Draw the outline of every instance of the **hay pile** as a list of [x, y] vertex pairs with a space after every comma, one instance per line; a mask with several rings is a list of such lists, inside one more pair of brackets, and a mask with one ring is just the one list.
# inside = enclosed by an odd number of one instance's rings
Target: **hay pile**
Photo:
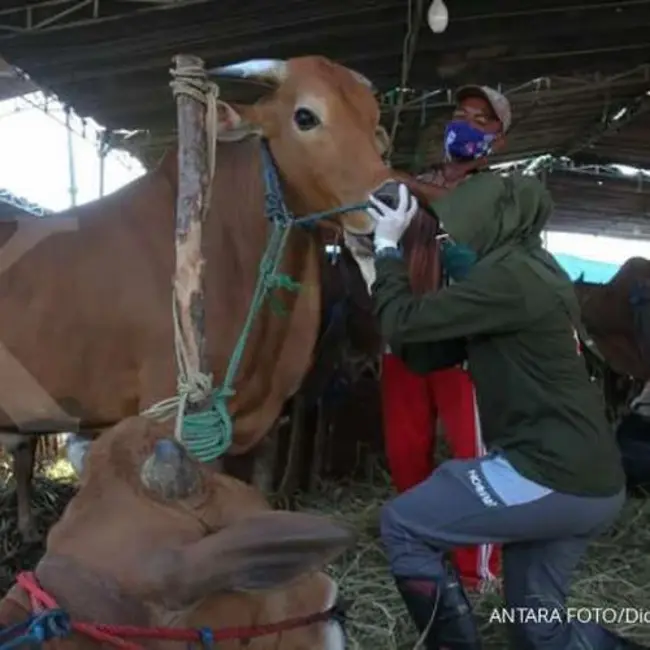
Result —
[[40, 474], [35, 477], [33, 500], [39, 533], [43, 534], [42, 541], [27, 545], [23, 543], [17, 529], [17, 520], [16, 497], [13, 481], [6, 473], [0, 480], [0, 593], [4, 594], [13, 584], [17, 573], [23, 570], [32, 569], [38, 562], [44, 552], [45, 534], [57, 520], [76, 490], [74, 484], [68, 480], [54, 479]]
[[[378, 539], [377, 515], [379, 507], [392, 495], [388, 482], [385, 478], [375, 485], [357, 483], [345, 485], [339, 483], [324, 482], [316, 494], [298, 499], [298, 507], [304, 511], [327, 514], [345, 521], [358, 531], [360, 540], [357, 548], [328, 569], [339, 582], [344, 596], [355, 601], [348, 613], [349, 647], [353, 649], [390, 650], [411, 650], [415, 641], [415, 635], [388, 573], [384, 554]], [[573, 586], [572, 606], [601, 608], [612, 607], [617, 609], [631, 607], [650, 611], [650, 501], [630, 500], [616, 528], [592, 546], [589, 554], [579, 568], [579, 575]], [[44, 550], [42, 544], [26, 546], [21, 543], [17, 533], [15, 489], [0, 459], [0, 592], [4, 593], [12, 585], [16, 572], [34, 567]], [[34, 502], [37, 510], [39, 529], [44, 533], [57, 519], [76, 489], [69, 473], [60, 461], [35, 479]], [[487, 623], [493, 608], [501, 606], [500, 598], [492, 593], [475, 598], [476, 611], [481, 623], [486, 650], [493, 650], [505, 648], [505, 626]], [[650, 627], [638, 624], [634, 626], [612, 626], [622, 633], [645, 643], [650, 643]]]
[[[327, 514], [347, 522], [360, 533], [358, 548], [331, 567], [330, 572], [338, 581], [344, 596], [355, 601], [348, 613], [349, 648], [379, 650], [412, 650], [416, 638], [388, 572], [385, 557], [378, 539], [377, 510], [392, 493], [386, 480], [382, 485], [323, 483], [318, 494], [300, 500], [299, 506], [303, 511]], [[615, 529], [590, 547], [588, 555], [580, 565], [577, 577], [572, 587], [572, 599], [568, 606], [596, 608], [612, 607], [619, 611], [623, 608], [641, 609], [648, 613], [645, 620], [633, 625], [610, 625], [619, 632], [642, 643], [650, 643], [650, 569], [650, 500], [630, 499]], [[486, 650], [501, 650], [506, 647], [505, 626], [488, 622], [493, 609], [503, 606], [497, 594], [486, 594], [473, 598], [480, 623]]]

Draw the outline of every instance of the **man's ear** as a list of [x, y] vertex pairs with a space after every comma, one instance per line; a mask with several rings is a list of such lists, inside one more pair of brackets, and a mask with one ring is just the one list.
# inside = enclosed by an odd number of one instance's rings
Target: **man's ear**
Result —
[[503, 150], [506, 145], [506, 135], [502, 132], [500, 132], [492, 143], [491, 149], [493, 153], [497, 153]]
[[261, 134], [261, 128], [253, 123], [250, 118], [252, 117], [253, 109], [245, 106], [231, 104], [218, 100], [217, 103], [217, 115], [218, 119], [217, 136], [217, 141], [228, 142], [239, 141], [256, 134]]

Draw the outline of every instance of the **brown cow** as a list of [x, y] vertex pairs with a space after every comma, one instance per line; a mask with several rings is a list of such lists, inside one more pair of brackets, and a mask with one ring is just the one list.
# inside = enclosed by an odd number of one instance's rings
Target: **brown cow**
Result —
[[[607, 363], [615, 372], [642, 380], [650, 380], [650, 260], [638, 257], [626, 261], [608, 284], [592, 284], [579, 281], [574, 284], [579, 298], [584, 326]], [[635, 293], [639, 296], [639, 303], [634, 305], [632, 299]]]
[[[50, 218], [0, 225], [1, 258], [0, 299], [4, 316], [0, 321], [0, 428], [3, 443], [14, 450], [25, 438], [16, 432], [72, 431], [70, 416], [78, 419], [78, 431], [94, 433], [177, 393], [171, 303], [171, 279], [174, 268], [174, 219], [177, 176], [176, 155], [170, 152], [156, 170], [106, 198]], [[248, 106], [220, 103], [216, 175], [213, 181], [212, 206], [204, 232], [204, 249], [207, 262], [205, 296], [207, 353], [216, 383], [222, 378], [247, 312], [270, 229], [265, 210], [259, 135], [266, 137], [281, 176], [287, 205], [297, 216], [366, 201], [370, 192], [387, 179], [390, 171], [381, 160], [386, 134], [378, 125], [379, 109], [369, 83], [353, 72], [322, 57], [305, 57], [271, 64], [256, 76], [274, 84], [271, 94]], [[282, 318], [265, 308], [258, 317], [248, 341], [229, 408], [236, 424], [230, 453], [238, 455], [252, 449], [271, 427], [286, 399], [297, 390], [309, 366], [319, 325], [320, 303], [317, 235], [296, 228], [289, 239], [281, 270], [301, 283], [301, 291], [283, 297], [290, 313]], [[29, 505], [30, 448], [26, 445], [16, 460], [20, 530], [27, 539], [34, 534]], [[357, 210], [337, 219], [348, 232], [363, 233], [373, 230], [368, 214]]]
[[[355, 542], [351, 531], [321, 516], [272, 511], [259, 491], [233, 478], [217, 473], [189, 458], [182, 446], [170, 438], [171, 427], [139, 417], [131, 417], [105, 433], [89, 448], [78, 491], [48, 535], [46, 552], [34, 572], [37, 583], [77, 622], [171, 628], [248, 628], [251, 636], [256, 636], [256, 627], [327, 612], [336, 604], [336, 583], [318, 570]], [[344, 650], [341, 627], [330, 611], [313, 624], [298, 624], [292, 630], [256, 638], [248, 644], [243, 640], [218, 643], [218, 648], [261, 650]], [[16, 584], [0, 603], [0, 627], [25, 620], [32, 609], [27, 592]], [[77, 632], [58, 646], [78, 649], [99, 646]], [[178, 648], [178, 643], [146, 641], [146, 649]]]

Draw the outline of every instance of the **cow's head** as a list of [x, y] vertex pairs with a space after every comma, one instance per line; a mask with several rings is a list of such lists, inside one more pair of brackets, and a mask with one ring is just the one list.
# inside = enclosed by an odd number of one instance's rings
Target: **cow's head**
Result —
[[[298, 216], [366, 201], [370, 193], [390, 177], [382, 158], [388, 143], [387, 133], [379, 124], [379, 110], [370, 82], [361, 75], [322, 57], [310, 56], [281, 61], [269, 60], [229, 66], [211, 71], [216, 81], [232, 78], [245, 79], [261, 88], [262, 97], [250, 105], [219, 103], [218, 139], [238, 140], [253, 134], [260, 134], [267, 138], [285, 184], [288, 201]], [[339, 220], [348, 231], [358, 234], [372, 232], [373, 223], [364, 211], [343, 214]]]
[[[184, 624], [194, 627], [250, 626], [317, 612], [328, 608], [333, 582], [317, 571], [355, 541], [349, 530], [324, 517], [288, 512], [274, 512], [258, 491], [233, 478], [218, 474], [190, 458], [180, 444], [169, 438], [171, 427], [142, 418], [128, 418], [92, 443], [84, 459], [79, 491], [49, 534], [46, 553], [37, 573], [55, 595], [66, 596], [65, 588], [84, 593], [84, 602], [73, 616], [90, 616], [83, 604], [97, 598], [93, 604], [122, 623], [139, 624], [137, 620], [123, 620], [129, 611], [135, 616], [146, 602], [155, 606], [154, 617], [171, 610], [184, 617]], [[104, 602], [107, 590], [91, 586], [116, 581], [112, 588], [131, 606], [110, 612], [111, 602]], [[102, 546], [119, 546], [119, 553], [102, 551]]]

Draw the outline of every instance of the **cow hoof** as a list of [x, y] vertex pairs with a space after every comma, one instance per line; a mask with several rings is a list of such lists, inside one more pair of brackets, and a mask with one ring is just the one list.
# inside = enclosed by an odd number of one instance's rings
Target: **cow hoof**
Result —
[[41, 541], [42, 537], [33, 521], [28, 522], [19, 524], [19, 532], [23, 542], [26, 544], [32, 544], [37, 543]]

